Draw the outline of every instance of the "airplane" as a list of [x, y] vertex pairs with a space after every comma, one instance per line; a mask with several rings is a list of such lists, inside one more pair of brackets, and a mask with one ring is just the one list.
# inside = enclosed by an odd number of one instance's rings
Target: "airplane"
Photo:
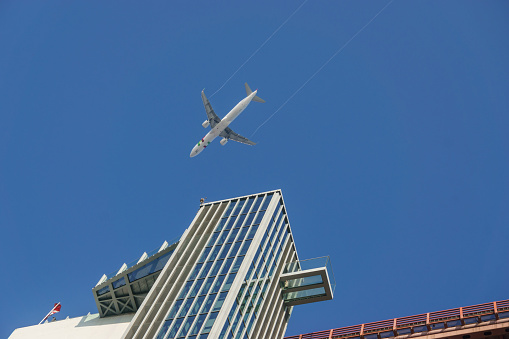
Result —
[[193, 148], [190, 154], [190, 157], [194, 157], [204, 150], [216, 137], [221, 136], [223, 139], [219, 142], [223, 147], [230, 139], [235, 141], [249, 145], [255, 145], [254, 142], [232, 131], [228, 126], [248, 105], [252, 101], [263, 103], [266, 101], [256, 96], [258, 90], [252, 91], [246, 82], [245, 86], [247, 97], [242, 100], [221, 120], [215, 113], [210, 103], [206, 97], [202, 89], [201, 95], [208, 119], [203, 122], [202, 125], [205, 129], [210, 125], [211, 129]]

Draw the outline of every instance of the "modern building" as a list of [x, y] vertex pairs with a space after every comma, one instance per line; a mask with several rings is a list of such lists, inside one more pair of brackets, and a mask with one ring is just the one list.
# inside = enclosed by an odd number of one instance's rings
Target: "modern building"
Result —
[[321, 331], [287, 337], [284, 339], [382, 339], [386, 338], [397, 339], [509, 339], [509, 299], [500, 301], [445, 310], [398, 318]]
[[12, 339], [40, 337], [57, 338], [63, 337], [84, 338], [155, 338], [162, 339], [185, 338], [191, 339], [246, 338], [283, 338], [293, 307], [301, 304], [332, 299], [335, 285], [329, 258], [325, 257], [309, 260], [299, 260], [281, 191], [276, 190], [258, 194], [202, 204], [190, 226], [177, 241], [165, 243], [158, 250], [143, 254], [141, 258], [129, 264], [123, 264], [118, 271], [103, 276], [92, 290], [99, 314], [64, 320], [18, 329], [11, 334]]

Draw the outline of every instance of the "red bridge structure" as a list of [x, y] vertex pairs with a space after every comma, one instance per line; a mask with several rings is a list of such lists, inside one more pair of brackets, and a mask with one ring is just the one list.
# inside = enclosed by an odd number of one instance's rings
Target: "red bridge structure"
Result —
[[509, 299], [493, 302], [422, 314], [362, 324], [293, 336], [285, 337], [285, 339], [382, 339], [388, 338], [409, 339], [417, 338], [426, 339], [509, 339]]

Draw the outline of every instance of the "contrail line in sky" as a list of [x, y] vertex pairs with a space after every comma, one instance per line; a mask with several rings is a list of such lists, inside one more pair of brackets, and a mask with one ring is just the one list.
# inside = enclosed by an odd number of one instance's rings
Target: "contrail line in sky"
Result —
[[293, 17], [308, 0], [306, 0], [284, 21], [260, 46], [259, 46], [244, 63], [240, 65], [236, 71], [226, 80], [220, 88], [213, 93], [210, 97], [211, 98], [216, 94], [235, 76], [251, 58], [255, 56], [258, 52], [282, 27]]
[[271, 120], [273, 116], [277, 113], [299, 92], [331, 61], [335, 57], [358, 35], [378, 16], [395, 0], [390, 0], [381, 10], [358, 31], [343, 45], [314, 73], [280, 106], [277, 110], [258, 127], [256, 129], [251, 135], [251, 137], [255, 135], [258, 130], [270, 120]]

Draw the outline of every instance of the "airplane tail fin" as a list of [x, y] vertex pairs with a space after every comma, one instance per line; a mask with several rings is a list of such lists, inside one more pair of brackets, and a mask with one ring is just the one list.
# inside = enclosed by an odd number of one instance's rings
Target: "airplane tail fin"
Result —
[[[253, 101], [261, 103], [265, 103], [265, 100], [264, 100], [257, 96], [256, 96], [251, 100]], [[251, 95], [253, 91], [252, 91], [247, 83], [247, 81], [245, 84], [246, 92], [249, 97], [250, 93]]]

